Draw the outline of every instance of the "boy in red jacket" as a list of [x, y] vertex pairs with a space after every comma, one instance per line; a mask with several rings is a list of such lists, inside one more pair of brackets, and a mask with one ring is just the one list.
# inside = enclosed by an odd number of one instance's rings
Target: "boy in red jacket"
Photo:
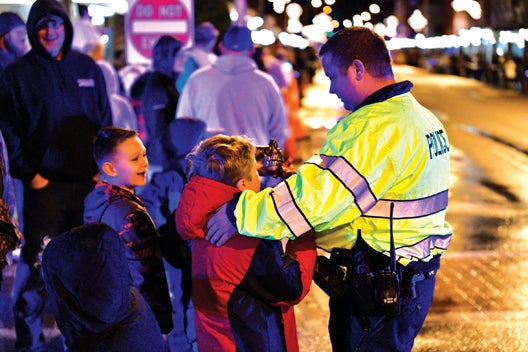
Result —
[[274, 240], [267, 240], [238, 236], [221, 247], [216, 247], [206, 240], [204, 231], [206, 222], [219, 206], [235, 197], [243, 190], [259, 191], [260, 183], [255, 156], [255, 146], [244, 137], [217, 135], [202, 142], [188, 156], [191, 177], [184, 189], [175, 217], [177, 230], [183, 239], [191, 240], [192, 256], [192, 297], [195, 308], [195, 318], [199, 350], [208, 351], [299, 351], [293, 306], [305, 297], [309, 290], [316, 257], [315, 243], [312, 235], [285, 243]]

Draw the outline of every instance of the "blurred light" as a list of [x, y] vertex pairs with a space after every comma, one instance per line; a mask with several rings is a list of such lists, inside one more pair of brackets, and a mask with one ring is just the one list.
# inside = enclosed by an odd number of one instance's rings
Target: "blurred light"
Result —
[[250, 30], [255, 30], [259, 28], [264, 25], [264, 20], [263, 18], [259, 16], [254, 16], [256, 17], [250, 17], [248, 20], [247, 25]]
[[303, 26], [301, 22], [299, 20], [295, 19], [289, 19], [288, 22], [287, 27], [287, 31], [291, 33], [300, 33], [302, 30]]
[[378, 23], [374, 26], [373, 31], [382, 37], [385, 37], [387, 32], [387, 27], [382, 23]]
[[499, 56], [503, 56], [504, 54], [504, 50], [500, 47], [499, 46], [496, 50], [496, 54]]
[[324, 6], [323, 9], [323, 13], [327, 14], [327, 15], [331, 14], [333, 10], [332, 9], [330, 6]]
[[346, 28], [348, 28], [352, 26], [352, 21], [349, 19], [345, 19], [343, 22], [343, 26]]
[[114, 15], [115, 11], [112, 9], [108, 7], [99, 5], [91, 4], [88, 7], [88, 12], [91, 17], [101, 16], [102, 17], [109, 17]]
[[397, 17], [393, 15], [391, 15], [385, 19], [386, 29], [386, 36], [391, 37], [396, 37], [397, 33], [397, 28], [399, 24], [399, 21]]
[[354, 27], [355, 26], [363, 26], [363, 21], [361, 17], [362, 16], [355, 14], [357, 15], [354, 15], [352, 19]]
[[332, 32], [334, 28], [332, 25], [332, 19], [328, 14], [320, 13], [315, 16], [312, 20], [313, 25], [304, 26], [301, 33], [305, 37], [310, 41], [314, 43], [324, 43], [327, 39], [327, 33]]
[[504, 45], [511, 43], [516, 44], [522, 50], [525, 46], [525, 40], [524, 36], [525, 32], [520, 30], [519, 32], [505, 31], [500, 31], [499, 34], [499, 42], [502, 44], [506, 44]]
[[364, 25], [364, 27], [368, 28], [368, 29], [372, 30], [374, 29], [374, 25], [370, 22], [366, 22]]
[[324, 0], [325, 4], [330, 5], [330, 6], [335, 4], [335, 0]]
[[109, 41], [110, 38], [108, 34], [104, 34], [102, 35], [101, 35], [100, 39], [100, 43], [104, 45], [106, 45]]
[[229, 13], [229, 15], [231, 22], [235, 22], [238, 21], [239, 15], [236, 9], [234, 7]]
[[91, 23], [95, 26], [102, 26], [105, 22], [105, 17], [103, 16], [96, 15], [91, 17]]
[[296, 48], [303, 49], [307, 48], [310, 44], [308, 40], [299, 35], [286, 33], [285, 32], [281, 32], [278, 36], [279, 40], [282, 44], [290, 46]]
[[416, 35], [415, 39], [407, 38], [393, 38], [387, 41], [387, 47], [391, 50], [396, 50], [406, 48], [434, 49], [469, 47], [471, 43], [471, 35], [470, 31], [467, 30], [461, 31], [460, 36], [452, 35], [446, 35], [434, 37], [426, 37], [422, 34]]
[[[101, 6], [99, 7], [103, 7], [110, 8], [114, 13], [125, 14], [128, 10], [128, 5], [127, 0], [94, 0], [90, 1], [82, 0], [72, 0], [72, 3], [76, 3], [88, 5], [88, 7], [97, 4]], [[89, 9], [90, 16], [93, 17], [92, 15]], [[108, 15], [104, 17], [109, 17]], [[31, 1], [31, 3], [33, 2], [35, 1]]]
[[268, 1], [273, 3], [273, 9], [276, 13], [281, 14], [284, 12], [286, 4], [290, 3], [290, 0], [268, 0]]
[[322, 4], [322, 0], [311, 0], [311, 6], [315, 8], [317, 8], [321, 7], [323, 3]]
[[263, 30], [256, 31], [252, 31], [252, 39], [255, 44], [259, 44], [264, 46], [273, 44], [276, 40], [274, 33], [272, 31], [265, 29], [261, 29]]
[[331, 22], [332, 26], [334, 29], [339, 28], [340, 24], [339, 21], [336, 20], [332, 20]]
[[302, 6], [296, 3], [290, 3], [286, 8], [286, 13], [288, 16], [289, 17], [293, 19], [299, 19], [301, 16], [303, 12]]
[[481, 18], [482, 14], [482, 10], [480, 5], [477, 1], [473, 0], [453, 0], [451, 3], [452, 8], [457, 12], [459, 12], [466, 11], [472, 18], [477, 20]]
[[366, 11], [365, 11], [361, 13], [361, 19], [365, 22], [367, 22], [371, 20], [371, 18], [372, 18], [370, 13]]
[[372, 14], [376, 14], [380, 13], [381, 9], [380, 9], [379, 5], [378, 5], [374, 3], [370, 5], [369, 6], [369, 10]]
[[313, 18], [312, 22], [318, 31], [323, 32], [333, 31], [333, 27], [331, 23], [332, 19], [329, 15], [323, 13], [319, 13]]
[[411, 28], [417, 32], [421, 31], [427, 26], [428, 22], [428, 20], [424, 17], [422, 13], [419, 9], [415, 9], [411, 15], [408, 20], [408, 22], [411, 27]]

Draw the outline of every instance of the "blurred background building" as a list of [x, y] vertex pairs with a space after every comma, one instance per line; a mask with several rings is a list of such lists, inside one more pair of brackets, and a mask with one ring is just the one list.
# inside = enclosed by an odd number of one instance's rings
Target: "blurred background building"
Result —
[[[263, 47], [279, 41], [284, 45], [302, 49], [310, 47], [317, 49], [334, 30], [354, 25], [362, 25], [370, 27], [385, 37], [397, 61], [437, 71], [468, 75], [468, 71], [479, 78], [501, 76], [496, 67], [513, 58], [522, 81], [525, 77], [525, 69], [528, 57], [525, 47], [528, 40], [528, 3], [523, 0], [218, 0], [190, 0], [195, 25], [208, 20], [223, 32], [233, 20], [245, 23], [253, 30], [253, 39]], [[118, 67], [125, 65], [125, 20], [130, 8], [129, 4], [138, 1], [149, 3], [179, 3], [183, 0], [62, 0], [73, 18], [78, 17], [77, 4], [87, 4], [93, 23], [102, 30], [101, 42], [106, 46], [106, 57]], [[0, 0], [0, 11], [16, 11], [25, 19], [33, 0]], [[468, 68], [463, 70], [457, 61], [463, 61]], [[498, 82], [502, 77], [490, 78]]]

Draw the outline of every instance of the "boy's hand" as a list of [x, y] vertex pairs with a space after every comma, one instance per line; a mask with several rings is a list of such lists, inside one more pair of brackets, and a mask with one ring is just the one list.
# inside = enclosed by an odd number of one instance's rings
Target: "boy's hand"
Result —
[[213, 244], [219, 247], [226, 243], [230, 239], [237, 235], [237, 230], [229, 220], [227, 213], [227, 205], [223, 204], [218, 210], [208, 221], [207, 226], [206, 240], [208, 240]]

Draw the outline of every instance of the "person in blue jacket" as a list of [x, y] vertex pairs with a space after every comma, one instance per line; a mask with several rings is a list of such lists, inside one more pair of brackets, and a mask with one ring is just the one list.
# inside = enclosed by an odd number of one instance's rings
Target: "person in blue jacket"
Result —
[[63, 5], [55, 0], [38, 0], [31, 6], [26, 25], [31, 50], [20, 59], [8, 65], [0, 77], [0, 127], [6, 140], [10, 162], [11, 175], [21, 181], [24, 187], [23, 210], [25, 242], [17, 268], [13, 294], [15, 325], [17, 336], [16, 349], [34, 351], [46, 348], [42, 330], [42, 314], [44, 306], [44, 288], [37, 263], [42, 240], [45, 235], [52, 237], [83, 223], [83, 212], [84, 198], [93, 188], [98, 171], [92, 153], [92, 139], [101, 127], [112, 124], [112, 117], [103, 75], [96, 63], [88, 56], [71, 49], [73, 31], [71, 22]]

